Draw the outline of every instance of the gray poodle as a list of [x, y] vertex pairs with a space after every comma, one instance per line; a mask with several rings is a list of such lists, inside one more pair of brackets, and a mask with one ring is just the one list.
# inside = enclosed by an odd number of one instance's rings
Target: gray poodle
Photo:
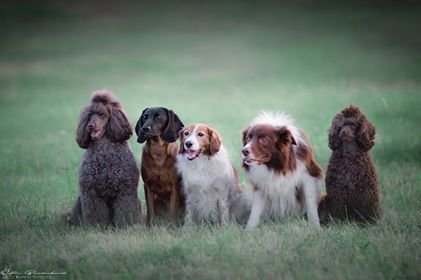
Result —
[[134, 156], [127, 141], [133, 132], [127, 117], [123, 111], [121, 103], [111, 92], [104, 90], [93, 92], [90, 105], [82, 110], [76, 134], [76, 141], [81, 148], [86, 149], [79, 168], [79, 179], [80, 193], [72, 209], [66, 216], [68, 222], [73, 225], [81, 223], [103, 226], [112, 225], [119, 227], [129, 224], [141, 222], [141, 208], [137, 193], [137, 189], [139, 178], [139, 173]]

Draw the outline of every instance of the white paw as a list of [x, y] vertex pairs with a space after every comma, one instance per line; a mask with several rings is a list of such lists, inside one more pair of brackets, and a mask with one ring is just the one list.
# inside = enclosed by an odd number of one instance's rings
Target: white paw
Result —
[[250, 231], [251, 230], [255, 229], [256, 228], [258, 224], [256, 223], [248, 222], [246, 226], [246, 230]]

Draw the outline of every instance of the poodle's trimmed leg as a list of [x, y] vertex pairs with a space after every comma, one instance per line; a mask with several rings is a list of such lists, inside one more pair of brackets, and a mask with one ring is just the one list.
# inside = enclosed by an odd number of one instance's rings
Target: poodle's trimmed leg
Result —
[[105, 201], [99, 197], [86, 195], [82, 195], [80, 198], [83, 222], [89, 225], [93, 225], [106, 226], [111, 224], [110, 210]]
[[129, 225], [141, 223], [141, 213], [140, 204], [136, 194], [131, 194], [129, 195], [119, 196], [114, 200], [113, 205], [114, 214], [113, 219], [114, 225], [119, 228]]
[[329, 198], [326, 193], [323, 193], [320, 202], [319, 201], [318, 211], [320, 223], [325, 225], [328, 223], [329, 213]]
[[150, 226], [155, 216], [155, 196], [153, 192], [149, 190], [149, 189], [145, 184], [144, 186], [145, 196], [147, 207], [147, 222], [148, 226]]

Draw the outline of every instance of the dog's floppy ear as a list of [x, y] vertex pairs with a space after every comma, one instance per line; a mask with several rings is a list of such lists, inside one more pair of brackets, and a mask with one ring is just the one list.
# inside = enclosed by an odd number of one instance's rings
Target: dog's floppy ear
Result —
[[181, 121], [177, 115], [173, 110], [168, 110], [167, 108], [167, 114], [168, 122], [166, 126], [162, 135], [162, 139], [167, 142], [171, 143], [176, 141], [177, 140], [179, 131], [184, 127], [184, 125]]
[[340, 112], [333, 118], [331, 126], [328, 133], [328, 145], [331, 150], [336, 150], [340, 148], [342, 143], [341, 139], [339, 135], [342, 128], [344, 124], [344, 117], [342, 113]]
[[242, 143], [244, 147], [247, 143], [245, 142], [247, 142], [246, 139], [248, 133], [250, 129], [250, 127], [247, 127], [247, 128], [243, 130], [242, 135]]
[[88, 123], [90, 119], [90, 111], [89, 106], [81, 110], [79, 121], [76, 132], [76, 141], [81, 148], [86, 149], [87, 149], [91, 140], [91, 138], [88, 132], [87, 127]]
[[222, 141], [220, 136], [213, 127], [208, 126], [208, 132], [210, 144], [209, 145], [209, 149], [210, 155], [216, 154], [220, 149]]
[[145, 108], [142, 112], [141, 115], [138, 120], [136, 124], [135, 130], [137, 137], [138, 135], [137, 142], [139, 143], [143, 143], [147, 140], [146, 139], [145, 135], [142, 129], [142, 127], [144, 123], [144, 119], [143, 117], [145, 113], [149, 108]]
[[293, 136], [289, 129], [286, 128], [288, 127], [281, 127], [276, 131], [278, 138], [278, 143], [280, 146], [284, 144], [286, 144], [297, 145], [296, 141]]
[[184, 144], [184, 133], [185, 129], [181, 129], [178, 134], [178, 136], [180, 139], [180, 145], [179, 154], [181, 154], [185, 153]]
[[109, 120], [107, 126], [106, 132], [105, 132], [108, 139], [112, 142], [122, 142], [128, 139], [129, 139], [132, 134], [132, 128], [130, 122], [129, 122], [127, 117], [123, 111], [121, 109], [117, 108], [112, 108], [111, 111]]
[[363, 151], [368, 151], [374, 146], [375, 142], [375, 140], [374, 142], [376, 132], [375, 128], [367, 119], [364, 115], [360, 118], [361, 126], [356, 136], [356, 142], [358, 143], [359, 147], [363, 149]]

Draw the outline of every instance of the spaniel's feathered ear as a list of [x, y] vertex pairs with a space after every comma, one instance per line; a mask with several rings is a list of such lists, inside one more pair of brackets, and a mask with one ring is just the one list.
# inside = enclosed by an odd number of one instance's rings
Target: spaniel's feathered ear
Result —
[[220, 149], [222, 143], [220, 135], [217, 133], [215, 129], [209, 126], [208, 126], [209, 142], [210, 140], [209, 149], [210, 155], [216, 154]]
[[184, 125], [176, 114], [171, 110], [167, 110], [167, 114], [168, 122], [166, 126], [162, 135], [162, 139], [167, 142], [171, 143], [176, 141], [178, 137], [178, 133], [184, 126]]
[[145, 113], [149, 108], [145, 108], [142, 112], [141, 115], [138, 120], [136, 124], [135, 131], [136, 135], [138, 136], [137, 141], [139, 143], [143, 143], [147, 140], [146, 139], [144, 132], [142, 131], [142, 127], [144, 124], [144, 122], [143, 117]]
[[80, 114], [79, 121], [76, 132], [76, 141], [79, 146], [84, 149], [87, 149], [91, 140], [87, 127], [88, 124], [90, 119], [90, 111], [89, 106], [82, 109], [82, 110]]
[[281, 128], [277, 130], [278, 142], [281, 146], [284, 146], [286, 144], [297, 145], [296, 141], [293, 136], [290, 130], [286, 127], [281, 127]]
[[374, 146], [375, 142], [375, 140], [374, 142], [376, 132], [375, 128], [367, 119], [363, 114], [360, 120], [361, 126], [357, 133], [356, 137], [356, 141], [359, 147], [364, 151], [368, 151]]
[[126, 115], [121, 109], [117, 108], [112, 108], [107, 126], [106, 133], [106, 137], [112, 142], [122, 142], [129, 139], [132, 134], [132, 128], [130, 123]]
[[184, 134], [185, 128], [183, 129], [181, 129], [178, 134], [178, 136], [180, 139], [180, 145], [179, 154], [181, 154], [185, 153], [184, 144]]
[[328, 144], [330, 149], [332, 150], [336, 150], [340, 148], [342, 143], [341, 139], [339, 135], [342, 128], [344, 124], [344, 117], [342, 113], [340, 112], [333, 118], [331, 126], [328, 133]]

